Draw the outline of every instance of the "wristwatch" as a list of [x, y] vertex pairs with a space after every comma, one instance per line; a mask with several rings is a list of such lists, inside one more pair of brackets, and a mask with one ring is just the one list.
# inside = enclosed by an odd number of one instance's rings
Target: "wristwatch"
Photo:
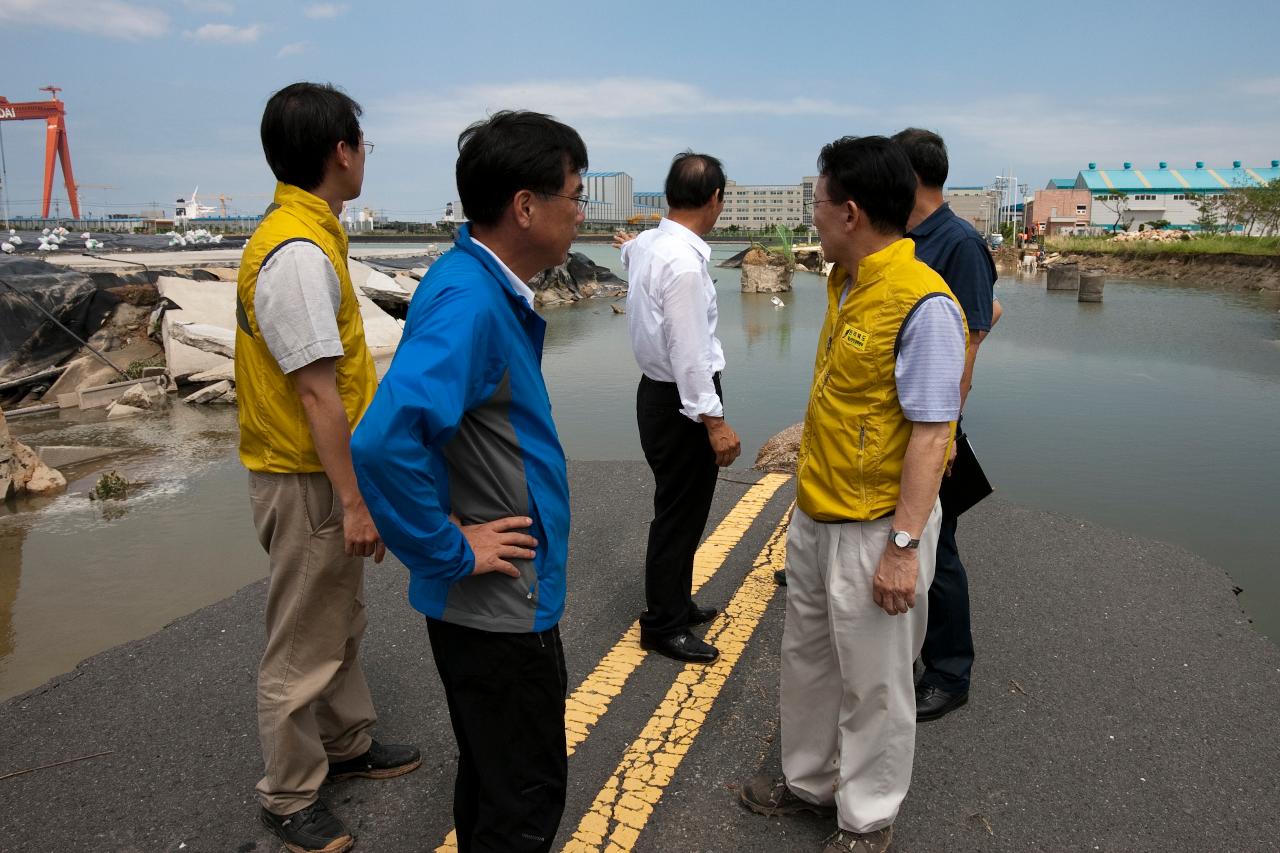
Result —
[[889, 538], [892, 543], [899, 548], [906, 549], [918, 549], [921, 540], [912, 538], [909, 533], [902, 531], [896, 531], [890, 528]]

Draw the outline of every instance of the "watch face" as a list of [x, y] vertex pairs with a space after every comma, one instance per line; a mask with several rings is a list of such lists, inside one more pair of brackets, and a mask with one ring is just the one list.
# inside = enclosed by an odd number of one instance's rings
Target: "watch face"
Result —
[[908, 546], [911, 540], [911, 538], [909, 534], [903, 531], [895, 532], [894, 538], [894, 542], [897, 547], [904, 548]]

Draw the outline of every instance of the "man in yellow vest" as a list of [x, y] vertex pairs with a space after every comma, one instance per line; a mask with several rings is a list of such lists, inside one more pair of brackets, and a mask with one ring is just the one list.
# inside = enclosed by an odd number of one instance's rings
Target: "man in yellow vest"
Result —
[[387, 778], [410, 772], [421, 763], [415, 747], [378, 743], [369, 733], [377, 717], [357, 653], [367, 620], [363, 599], [364, 557], [382, 561], [385, 549], [359, 491], [350, 456], [350, 435], [373, 397], [377, 381], [347, 263], [348, 240], [337, 218], [343, 203], [360, 195], [368, 149], [358, 124], [359, 105], [332, 86], [298, 82], [279, 91], [268, 101], [261, 124], [263, 151], [278, 181], [273, 204], [245, 248], [238, 277], [235, 373], [239, 406], [240, 458], [248, 470], [255, 525], [271, 566], [266, 611], [267, 642], [258, 673], [258, 723], [266, 773], [257, 785], [261, 823], [296, 853], [340, 853], [351, 848], [355, 838], [317, 795], [323, 781], [356, 777]]
[[751, 810], [770, 815], [807, 811], [837, 818], [837, 831], [824, 842], [823, 853], [884, 851], [890, 846], [893, 823], [911, 780], [916, 716], [912, 665], [923, 641], [941, 515], [937, 495], [959, 409], [966, 340], [963, 312], [942, 278], [915, 258], [914, 244], [904, 236], [917, 185], [911, 163], [899, 146], [884, 137], [846, 137], [822, 148], [812, 216], [827, 260], [835, 263], [828, 282], [828, 310], [821, 334], [797, 467], [797, 500], [787, 540], [787, 610], [782, 646], [781, 709], [782, 778], [758, 777], [742, 787], [741, 798]]

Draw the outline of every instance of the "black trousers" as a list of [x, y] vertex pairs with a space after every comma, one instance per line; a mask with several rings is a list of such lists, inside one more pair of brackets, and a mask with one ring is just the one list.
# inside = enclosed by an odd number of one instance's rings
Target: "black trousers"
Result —
[[567, 758], [564, 723], [567, 676], [558, 627], [539, 633], [502, 633], [479, 630], [428, 618], [427, 625], [433, 654], [442, 682], [460, 755], [454, 791], [454, 816], [459, 853], [545, 853], [551, 849], [564, 808], [567, 778]]
[[941, 522], [934, 577], [929, 590], [927, 632], [920, 655], [925, 668], [921, 682], [952, 694], [967, 693], [970, 685], [970, 674], [974, 658], [974, 649], [970, 624], [970, 608], [966, 570], [961, 561], [956, 540], [957, 517], [944, 514]]
[[[694, 557], [706, 524], [717, 480], [718, 470], [705, 425], [680, 414], [681, 402], [676, 384], [658, 382], [642, 376], [637, 392], [637, 420], [642, 448], [655, 480], [654, 517], [650, 527], [645, 564], [646, 611], [640, 617], [642, 632], [656, 636], [676, 633], [688, 627], [692, 605], [691, 592]], [[718, 373], [713, 380], [717, 394], [723, 398]]]

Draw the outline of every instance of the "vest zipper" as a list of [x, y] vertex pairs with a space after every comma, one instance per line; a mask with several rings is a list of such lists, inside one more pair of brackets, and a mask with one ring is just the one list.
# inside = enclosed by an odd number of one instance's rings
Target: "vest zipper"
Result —
[[866, 486], [866, 482], [864, 469], [866, 428], [864, 423], [860, 428], [858, 465], [861, 500], [864, 509], [867, 505]]

